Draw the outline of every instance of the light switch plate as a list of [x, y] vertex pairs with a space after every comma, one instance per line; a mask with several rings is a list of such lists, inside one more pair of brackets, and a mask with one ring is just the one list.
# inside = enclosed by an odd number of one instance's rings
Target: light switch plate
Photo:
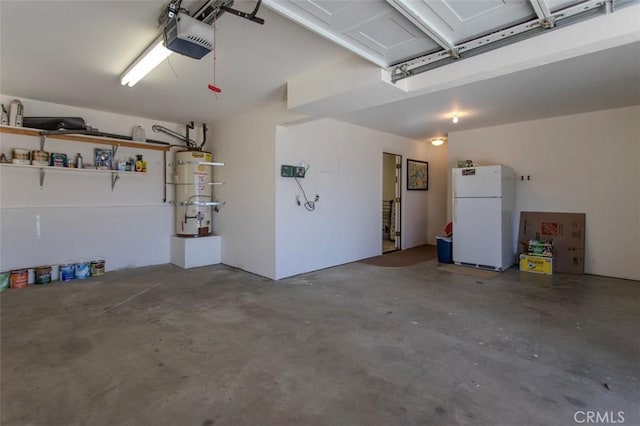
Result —
[[294, 166], [290, 165], [282, 165], [281, 168], [281, 176], [284, 177], [294, 177]]

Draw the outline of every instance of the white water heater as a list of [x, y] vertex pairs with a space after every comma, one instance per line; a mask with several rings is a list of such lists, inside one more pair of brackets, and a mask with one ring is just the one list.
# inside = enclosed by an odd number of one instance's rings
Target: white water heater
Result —
[[178, 151], [175, 157], [175, 173], [174, 177], [175, 189], [175, 213], [176, 235], [193, 237], [210, 235], [212, 231], [212, 217], [211, 206], [216, 205], [212, 198], [213, 171], [212, 154], [208, 152], [198, 151]]

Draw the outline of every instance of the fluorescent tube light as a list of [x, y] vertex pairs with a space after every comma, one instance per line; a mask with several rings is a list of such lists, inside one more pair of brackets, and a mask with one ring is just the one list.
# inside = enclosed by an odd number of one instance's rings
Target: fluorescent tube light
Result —
[[164, 46], [164, 41], [161, 36], [149, 46], [123, 74], [121, 77], [121, 84], [132, 87], [152, 70], [169, 56], [173, 52]]

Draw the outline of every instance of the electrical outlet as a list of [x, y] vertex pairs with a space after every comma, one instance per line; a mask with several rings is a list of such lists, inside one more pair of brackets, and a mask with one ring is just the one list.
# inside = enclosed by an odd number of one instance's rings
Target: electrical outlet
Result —
[[281, 176], [284, 177], [294, 177], [294, 166], [290, 165], [282, 165], [281, 168]]
[[305, 176], [306, 171], [305, 167], [299, 166], [295, 166], [295, 177], [300, 178], [304, 178]]

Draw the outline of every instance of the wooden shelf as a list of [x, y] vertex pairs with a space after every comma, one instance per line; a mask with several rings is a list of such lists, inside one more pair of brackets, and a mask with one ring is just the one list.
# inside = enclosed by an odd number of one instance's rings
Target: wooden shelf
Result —
[[10, 167], [23, 168], [42, 169], [47, 171], [51, 170], [56, 171], [95, 173], [111, 174], [116, 173], [126, 175], [145, 175], [147, 172], [142, 172], [122, 171], [106, 169], [85, 168], [63, 167], [46, 166], [34, 165], [20, 164], [6, 163], [0, 163], [0, 167]]
[[167, 152], [171, 149], [168, 145], [156, 145], [151, 143], [147, 144], [118, 139], [88, 135], [56, 134], [46, 134], [42, 135], [41, 132], [47, 132], [42, 130], [20, 127], [2, 125], [0, 128], [0, 133], [4, 133], [39, 137], [44, 136], [48, 139], [55, 139], [86, 143], [109, 145], [116, 147], [127, 147], [146, 150], [164, 151]]
[[22, 164], [4, 163], [0, 163], [0, 167], [36, 169], [40, 171], [40, 187], [44, 187], [44, 178], [47, 171], [64, 172], [86, 173], [103, 174], [111, 174], [111, 188], [114, 189], [116, 182], [120, 179], [120, 175], [126, 175], [128, 176], [135, 175], [139, 176], [147, 174], [144, 172], [137, 172], [100, 169], [78, 168], [43, 166]]

